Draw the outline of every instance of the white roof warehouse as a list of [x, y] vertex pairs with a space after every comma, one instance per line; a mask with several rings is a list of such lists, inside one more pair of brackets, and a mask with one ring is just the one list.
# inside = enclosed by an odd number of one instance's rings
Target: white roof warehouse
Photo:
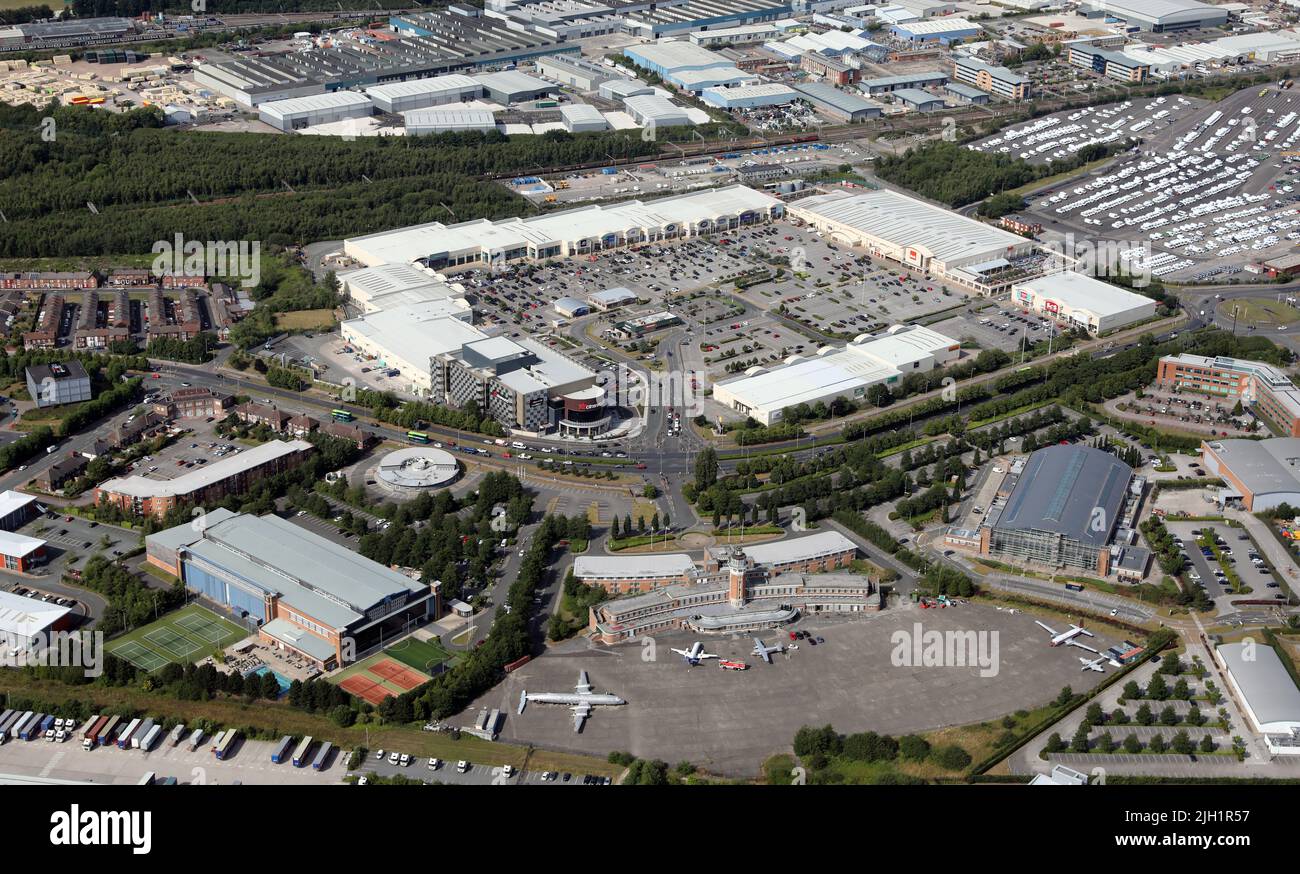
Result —
[[789, 214], [842, 243], [866, 248], [873, 256], [882, 257], [959, 282], [969, 283], [969, 278], [957, 272], [958, 268], [1031, 254], [1035, 244], [1030, 240], [890, 190], [853, 194], [840, 192], [804, 198], [789, 205]]
[[863, 334], [843, 348], [824, 347], [812, 356], [791, 356], [781, 365], [771, 368], [753, 367], [743, 376], [714, 384], [713, 396], [715, 400], [766, 425], [781, 421], [787, 409], [800, 404], [830, 403], [837, 398], [858, 401], [865, 397], [869, 388], [877, 384], [893, 385], [908, 373], [931, 371], [945, 366], [960, 354], [960, 343], [922, 325], [896, 326], [878, 335]]
[[639, 242], [692, 236], [775, 218], [783, 213], [784, 205], [775, 198], [741, 185], [647, 201], [629, 201], [609, 206], [599, 205], [551, 213], [529, 219], [481, 220], [450, 225], [434, 222], [345, 240], [344, 252], [367, 266], [423, 260], [431, 269], [442, 270], [486, 265], [500, 259], [506, 263], [570, 256]]
[[1044, 276], [1012, 286], [1012, 301], [1074, 328], [1081, 327], [1094, 334], [1103, 333], [1155, 317], [1157, 302], [1153, 299], [1073, 271], [1067, 271]]

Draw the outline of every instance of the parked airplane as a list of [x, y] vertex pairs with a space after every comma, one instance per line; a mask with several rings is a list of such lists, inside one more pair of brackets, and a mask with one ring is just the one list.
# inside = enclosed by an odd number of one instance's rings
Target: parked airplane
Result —
[[672, 648], [672, 651], [682, 656], [691, 666], [698, 665], [700, 661], [704, 659], [717, 658], [717, 654], [711, 654], [704, 651], [704, 645], [698, 641], [693, 644], [689, 650]]
[[754, 638], [754, 647], [752, 654], [759, 656], [768, 664], [772, 664], [771, 654], [783, 652], [785, 647], [782, 644], [778, 643], [770, 647], [766, 646], [760, 639]]
[[1058, 632], [1041, 621], [1035, 620], [1036, 624], [1051, 634], [1050, 646], [1054, 647], [1072, 641], [1072, 639], [1082, 634], [1090, 637], [1094, 636], [1091, 632], [1077, 625], [1071, 625], [1069, 629], [1063, 632]]
[[1102, 666], [1103, 658], [1099, 657], [1090, 661], [1083, 657], [1078, 657], [1083, 666], [1080, 670], [1092, 670], [1098, 672], [1105, 672]]
[[522, 714], [528, 702], [547, 704], [570, 705], [574, 715], [574, 732], [581, 732], [584, 722], [591, 714], [593, 705], [624, 705], [626, 701], [612, 694], [604, 693], [593, 693], [587, 672], [582, 670], [574, 693], [545, 692], [537, 693], [529, 693], [525, 690], [521, 691], [518, 713]]

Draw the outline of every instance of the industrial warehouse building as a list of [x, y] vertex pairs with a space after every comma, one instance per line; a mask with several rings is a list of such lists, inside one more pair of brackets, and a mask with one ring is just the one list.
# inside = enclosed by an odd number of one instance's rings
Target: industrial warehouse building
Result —
[[801, 97], [808, 102], [819, 112], [829, 117], [843, 122], [854, 123], [881, 116], [884, 108], [878, 103], [839, 89], [826, 83], [801, 83], [795, 86]]
[[77, 618], [70, 608], [28, 597], [21, 596], [0, 589], [0, 639], [5, 645], [6, 654], [13, 650], [32, 649], [39, 650], [48, 642], [51, 633], [72, 630]]
[[1025, 560], [1050, 567], [1071, 566], [1106, 576], [1112, 571], [1111, 541], [1124, 517], [1134, 479], [1132, 470], [1110, 453], [1079, 444], [1050, 446], [1033, 452], [1019, 469], [1009, 473], [1010, 494], [1003, 500], [1000, 496], [987, 511], [979, 533], [981, 554]]
[[920, 325], [899, 325], [877, 335], [863, 334], [843, 348], [824, 347], [812, 356], [790, 356], [779, 366], [750, 368], [743, 376], [714, 383], [713, 399], [765, 425], [781, 422], [787, 409], [800, 405], [830, 404], [838, 398], [855, 402], [863, 400], [872, 385], [893, 386], [909, 373], [923, 373], [942, 368], [955, 360], [960, 354], [960, 342]]
[[979, 25], [966, 19], [957, 17], [946, 17], [896, 24], [891, 29], [893, 35], [901, 40], [917, 43], [937, 42], [946, 45], [956, 41], [978, 37], [983, 32]]
[[286, 133], [293, 131], [337, 121], [345, 121], [349, 118], [368, 118], [373, 108], [368, 97], [353, 91], [331, 91], [326, 94], [317, 94], [301, 98], [291, 98], [287, 100], [273, 100], [257, 106], [257, 115], [267, 124]]
[[601, 98], [617, 102], [621, 102], [630, 97], [652, 95], [656, 93], [654, 89], [637, 79], [620, 79], [609, 80], [598, 87], [598, 93]]
[[686, 70], [702, 70], [712, 68], [731, 66], [730, 62], [722, 55], [686, 41], [666, 40], [660, 42], [630, 46], [624, 50], [624, 55], [639, 67], [666, 78], [669, 74]]
[[700, 236], [769, 221], [784, 214], [784, 203], [773, 197], [738, 184], [721, 188], [646, 201], [632, 201], [553, 212], [530, 218], [511, 218], [494, 222], [484, 219], [449, 225], [435, 222], [345, 240], [344, 253], [367, 266], [418, 261], [437, 271], [583, 255], [637, 243]]
[[258, 108], [260, 120], [281, 131], [290, 132], [318, 125], [346, 120], [368, 118], [372, 113], [372, 101], [365, 95], [349, 91], [336, 91], [327, 93], [261, 103]]
[[746, 109], [789, 104], [800, 96], [799, 92], [788, 86], [778, 83], [763, 83], [729, 88], [710, 87], [704, 90], [702, 94], [704, 102], [716, 107], [728, 110]]
[[1228, 439], [1202, 442], [1201, 456], [1209, 476], [1222, 478], [1227, 485], [1219, 493], [1220, 500], [1238, 500], [1249, 512], [1265, 512], [1283, 504], [1300, 508], [1300, 438], [1286, 437], [1260, 440]]
[[1286, 436], [1300, 437], [1300, 391], [1282, 371], [1269, 364], [1221, 356], [1213, 358], [1188, 354], [1162, 357], [1158, 364], [1157, 381], [1162, 386], [1224, 398], [1232, 402], [1239, 400], [1254, 414], [1269, 421]]
[[624, 17], [624, 30], [646, 39], [655, 39], [670, 35], [686, 35], [694, 31], [716, 28], [728, 28], [785, 19], [791, 16], [794, 6], [792, 0], [689, 0], [682, 2], [651, 6], [626, 13]]
[[271, 514], [261, 517], [221, 510], [210, 514], [204, 526], [184, 525], [146, 536], [146, 560], [181, 579], [190, 591], [259, 622], [262, 643], [302, 655], [323, 671], [339, 667], [439, 613], [436, 590]]
[[579, 91], [595, 91], [604, 83], [620, 76], [615, 70], [584, 59], [557, 55], [536, 60], [535, 66], [539, 74], [560, 84]]
[[997, 288], [997, 275], [1011, 260], [1031, 254], [1035, 245], [1029, 240], [891, 190], [883, 190], [854, 194], [843, 192], [812, 196], [790, 203], [789, 214], [843, 244], [864, 247], [872, 257], [889, 259], [985, 292]]
[[245, 108], [255, 108], [262, 103], [347, 89], [456, 73], [473, 73], [558, 54], [578, 55], [581, 47], [486, 16], [442, 11], [391, 16], [389, 23], [403, 35], [393, 39], [373, 40], [362, 47], [338, 40], [329, 46], [262, 57], [242, 57], [203, 64], [194, 71], [195, 83], [231, 98]]
[[665, 97], [657, 95], [630, 96], [623, 101], [624, 107], [636, 124], [644, 128], [658, 129], [691, 125], [692, 121], [686, 110]]
[[476, 80], [483, 86], [488, 98], [496, 102], [506, 105], [521, 103], [558, 93], [559, 89], [556, 84], [512, 70], [477, 75]]
[[496, 130], [496, 121], [491, 111], [479, 110], [427, 108], [402, 112], [406, 134], [414, 136], [463, 131], [488, 132]]
[[603, 131], [609, 127], [608, 123], [604, 116], [596, 107], [586, 104], [566, 104], [560, 108], [561, 119], [565, 129], [572, 133], [593, 132]]
[[743, 85], [752, 85], [761, 82], [758, 76], [741, 70], [733, 65], [728, 64], [722, 66], [706, 68], [701, 70], [692, 69], [673, 72], [664, 77], [665, 81], [683, 91], [697, 96], [709, 88], [731, 88]]
[[301, 440], [273, 440], [226, 457], [168, 480], [160, 480], [138, 475], [109, 479], [95, 489], [95, 503], [110, 503], [127, 513], [139, 516], [151, 515], [160, 518], [175, 506], [212, 504], [229, 495], [245, 492], [253, 483], [297, 466], [315, 449], [311, 443]]
[[923, 71], [914, 73], [867, 79], [859, 83], [859, 87], [869, 95], [874, 95], [906, 89], [921, 89], [946, 85], [950, 78], [947, 73], [936, 71]]
[[1068, 328], [1081, 328], [1096, 336], [1153, 318], [1156, 314], [1157, 302], [1153, 299], [1073, 271], [1065, 271], [1036, 278], [1028, 282], [1012, 284], [1012, 301], [1050, 318]]
[[398, 113], [440, 105], [467, 102], [481, 98], [485, 93], [484, 87], [479, 80], [466, 75], [452, 74], [408, 81], [388, 83], [365, 88], [365, 93], [377, 109], [389, 113]]
[[57, 362], [25, 368], [25, 379], [29, 395], [39, 408], [84, 402], [92, 399], [92, 388], [89, 376], [79, 360], [70, 359], [65, 362]]
[[1275, 650], [1264, 642], [1243, 642], [1219, 645], [1214, 651], [1215, 659], [1226, 672], [1231, 690], [1247, 717], [1253, 730], [1263, 735], [1268, 751], [1274, 755], [1300, 755], [1300, 691]]
[[1215, 27], [1225, 24], [1228, 20], [1228, 12], [1222, 8], [1189, 0], [1085, 0], [1080, 6], [1079, 12], [1089, 17], [1101, 18], [1106, 17], [1122, 20], [1130, 26], [1144, 31], [1161, 32], [1189, 29]]
[[944, 98], [926, 91], [915, 89], [906, 88], [893, 91], [890, 95], [893, 99], [905, 105], [908, 109], [918, 112], [930, 112], [944, 109], [946, 104]]

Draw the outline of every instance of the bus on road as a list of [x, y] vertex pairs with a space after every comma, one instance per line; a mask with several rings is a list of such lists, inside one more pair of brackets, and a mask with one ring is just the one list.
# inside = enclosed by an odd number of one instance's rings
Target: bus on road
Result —
[[344, 423], [353, 421], [356, 417], [351, 413], [342, 409], [335, 409], [331, 411], [332, 418], [338, 422], [344, 422]]
[[427, 444], [431, 441], [427, 433], [415, 431], [408, 431], [407, 435], [408, 441], [414, 443]]

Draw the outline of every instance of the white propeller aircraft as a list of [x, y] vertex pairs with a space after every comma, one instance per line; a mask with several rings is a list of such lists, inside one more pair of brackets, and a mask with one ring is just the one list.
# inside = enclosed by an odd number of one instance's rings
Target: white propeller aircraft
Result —
[[1083, 657], [1078, 657], [1083, 666], [1080, 670], [1090, 670], [1098, 672], [1104, 672], [1102, 665], [1103, 660], [1102, 656], [1092, 660], [1091, 661]]
[[672, 648], [671, 651], [680, 655], [692, 666], [699, 664], [701, 660], [707, 659], [718, 658], [716, 654], [708, 653], [704, 651], [704, 645], [697, 641], [692, 645], [690, 649], [682, 649]]
[[1038, 625], [1052, 635], [1050, 642], [1050, 646], [1055, 647], [1067, 643], [1071, 643], [1075, 637], [1081, 635], [1094, 636], [1091, 632], [1077, 625], [1072, 624], [1068, 630], [1062, 632], [1058, 632], [1041, 621], [1035, 620]]

